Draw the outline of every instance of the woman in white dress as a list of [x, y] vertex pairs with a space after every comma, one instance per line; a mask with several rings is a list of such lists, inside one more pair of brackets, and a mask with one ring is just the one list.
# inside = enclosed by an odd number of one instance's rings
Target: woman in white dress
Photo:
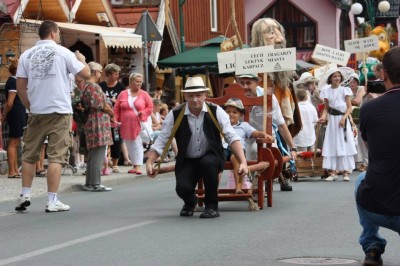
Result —
[[324, 141], [322, 154], [323, 156], [323, 168], [330, 169], [330, 175], [324, 180], [329, 181], [335, 181], [337, 178], [337, 171], [343, 171], [343, 181], [350, 181], [349, 175], [355, 167], [354, 156], [356, 152], [355, 142], [352, 128], [350, 120], [350, 116], [352, 111], [351, 98], [353, 94], [350, 88], [344, 87], [340, 85], [344, 78], [344, 73], [339, 69], [331, 69], [327, 75], [327, 84], [321, 91], [320, 97], [324, 100], [324, 108], [323, 113], [319, 121], [324, 123], [324, 122], [328, 121]]

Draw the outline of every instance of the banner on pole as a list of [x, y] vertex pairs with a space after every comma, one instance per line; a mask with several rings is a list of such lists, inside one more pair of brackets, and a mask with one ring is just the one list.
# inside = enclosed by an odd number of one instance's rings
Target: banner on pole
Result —
[[379, 44], [378, 37], [375, 35], [371, 35], [373, 36], [362, 38], [349, 40], [345, 40], [344, 43], [345, 47], [345, 51], [352, 53], [365, 52], [377, 50], [379, 49]]
[[312, 58], [324, 61], [326, 62], [335, 63], [342, 66], [346, 66], [350, 57], [351, 54], [348, 52], [317, 44], [312, 55]]

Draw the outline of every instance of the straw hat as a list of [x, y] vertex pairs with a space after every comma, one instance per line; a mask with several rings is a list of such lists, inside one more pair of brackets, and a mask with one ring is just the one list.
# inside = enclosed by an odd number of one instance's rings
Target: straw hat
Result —
[[305, 85], [306, 83], [317, 82], [317, 80], [312, 74], [308, 72], [304, 72], [300, 77], [298, 80], [293, 82], [293, 86], [295, 90], [299, 89], [300, 85]]
[[358, 74], [356, 73], [354, 73], [349, 76], [349, 80], [355, 79], [359, 82], [357, 83], [360, 83], [360, 79]]
[[200, 77], [189, 77], [186, 82], [185, 84], [185, 88], [180, 91], [183, 92], [198, 92], [209, 91], [209, 88], [206, 88], [202, 78]]
[[243, 114], [245, 111], [245, 109], [243, 104], [241, 100], [237, 98], [230, 98], [224, 105], [224, 107], [231, 106], [235, 107], [241, 111]]

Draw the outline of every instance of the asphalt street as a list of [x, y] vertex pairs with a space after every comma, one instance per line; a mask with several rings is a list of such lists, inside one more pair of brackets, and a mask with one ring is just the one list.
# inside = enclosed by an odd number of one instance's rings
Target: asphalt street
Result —
[[[360, 265], [364, 255], [358, 243], [358, 237], [361, 230], [354, 203], [353, 190], [355, 177], [359, 173], [353, 173], [349, 183], [340, 180], [329, 183], [317, 178], [302, 178], [294, 184], [294, 192], [279, 192], [279, 186], [275, 183], [273, 207], [254, 212], [248, 211], [246, 202], [221, 202], [219, 207], [221, 216], [216, 219], [199, 219], [200, 212], [196, 212], [194, 217], [178, 217], [182, 203], [175, 193], [174, 188], [175, 182], [172, 174], [164, 174], [155, 179], [143, 178], [113, 186], [113, 192], [96, 193], [77, 191], [60, 193], [60, 199], [71, 206], [69, 213], [44, 213], [45, 197], [32, 198], [32, 204], [26, 213], [13, 213], [15, 200], [0, 202], [0, 228], [1, 234], [0, 265], [199, 265], [293, 265], [282, 260], [295, 258], [299, 265]], [[386, 252], [382, 257], [386, 265], [400, 265], [399, 235], [391, 231], [382, 229], [382, 234], [388, 241]]]

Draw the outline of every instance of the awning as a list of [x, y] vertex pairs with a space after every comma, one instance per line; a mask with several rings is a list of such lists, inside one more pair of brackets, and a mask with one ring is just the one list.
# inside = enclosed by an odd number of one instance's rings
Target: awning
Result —
[[[94, 34], [102, 38], [106, 47], [138, 48], [142, 48], [142, 36], [132, 33], [132, 29], [123, 28], [115, 27], [106, 27], [94, 25], [80, 24], [66, 23], [60, 22], [56, 22], [59, 27], [62, 34], [73, 34], [77, 32], [81, 32]], [[38, 24], [42, 23], [40, 21], [26, 19], [25, 21], [29, 23]]]

